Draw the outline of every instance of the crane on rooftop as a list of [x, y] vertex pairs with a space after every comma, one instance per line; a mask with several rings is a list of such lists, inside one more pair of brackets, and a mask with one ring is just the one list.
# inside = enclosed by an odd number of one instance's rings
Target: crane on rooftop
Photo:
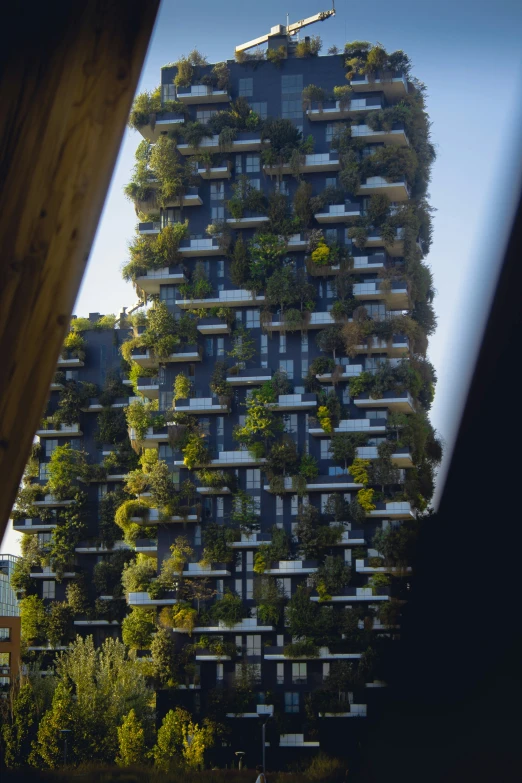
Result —
[[323, 21], [335, 15], [335, 4], [333, 1], [333, 6], [331, 10], [320, 12], [312, 16], [291, 24], [283, 25], [279, 25], [272, 27], [270, 33], [264, 35], [258, 38], [235, 47], [235, 52], [241, 52], [262, 44], [267, 42], [273, 36], [278, 36], [285, 35], [290, 36], [294, 35], [305, 27], [318, 22]]

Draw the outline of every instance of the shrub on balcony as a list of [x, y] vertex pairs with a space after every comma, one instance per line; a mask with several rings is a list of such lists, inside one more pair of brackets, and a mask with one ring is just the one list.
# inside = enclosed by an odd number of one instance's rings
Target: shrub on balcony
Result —
[[311, 639], [303, 639], [296, 642], [291, 643], [285, 646], [283, 652], [284, 656], [290, 658], [296, 658], [300, 657], [315, 658], [319, 657], [319, 648]]
[[308, 481], [315, 479], [319, 474], [319, 469], [317, 461], [314, 457], [308, 454], [304, 454], [301, 458], [299, 469], [299, 474], [305, 478]]
[[295, 49], [295, 56], [299, 58], [306, 58], [316, 56], [318, 55], [322, 47], [322, 39], [318, 36], [310, 36], [297, 43]]
[[211, 614], [214, 621], [221, 622], [227, 627], [231, 627], [240, 622], [245, 618], [249, 617], [250, 613], [249, 609], [244, 605], [240, 597], [226, 589], [222, 599], [214, 603], [211, 610]]
[[175, 628], [179, 631], [186, 633], [191, 637], [192, 633], [198, 622], [198, 612], [188, 602], [181, 602], [171, 607], [164, 607], [161, 612], [160, 617], [160, 622], [164, 627]]
[[370, 460], [356, 458], [350, 466], [348, 470], [351, 475], [356, 483], [359, 483], [364, 485], [368, 484], [369, 480], [368, 468], [370, 467]]
[[312, 103], [316, 101], [321, 111], [326, 95], [325, 90], [312, 84], [305, 86], [302, 92], [302, 100], [303, 110], [306, 110], [312, 107]]
[[267, 203], [264, 193], [250, 184], [249, 178], [245, 175], [239, 175], [231, 186], [233, 195], [225, 204], [232, 217], [236, 220], [243, 218], [245, 212], [248, 211], [262, 213], [266, 208]]
[[152, 426], [152, 421], [154, 409], [154, 402], [144, 402], [140, 400], [133, 400], [130, 405], [125, 408], [125, 415], [128, 427], [134, 429], [138, 440], [143, 440], [150, 426]]
[[285, 46], [282, 45], [275, 49], [268, 48], [266, 51], [266, 59], [277, 67], [280, 67], [282, 63], [287, 57], [287, 50]]
[[339, 101], [339, 108], [343, 110], [347, 109], [350, 103], [352, 92], [352, 88], [348, 85], [341, 86], [334, 86], [333, 91], [334, 100]]
[[354, 245], [359, 249], [363, 249], [368, 241], [369, 231], [368, 227], [364, 226], [357, 226], [348, 228], [348, 237], [352, 240]]
[[370, 488], [360, 489], [357, 494], [357, 501], [367, 514], [376, 508], [375, 504], [373, 503], [374, 489]]
[[156, 560], [141, 553], [138, 553], [133, 561], [124, 563], [121, 577], [121, 581], [124, 591], [127, 595], [131, 592], [139, 592], [148, 590], [152, 581], [156, 576]]
[[208, 565], [214, 562], [225, 563], [231, 562], [234, 556], [234, 551], [229, 547], [230, 531], [223, 526], [215, 522], [209, 522], [204, 526], [203, 533], [203, 545], [204, 547], [202, 561]]
[[154, 617], [154, 609], [142, 607], [132, 607], [130, 613], [124, 618], [121, 628], [123, 641], [130, 649], [137, 650], [144, 650], [149, 649], [152, 642], [152, 635], [156, 629]]
[[136, 523], [131, 522], [132, 516], [141, 516], [145, 517], [148, 514], [149, 506], [144, 500], [126, 500], [117, 509], [115, 515], [115, 523], [123, 530], [125, 542], [132, 545], [139, 538], [146, 535], [146, 530]]
[[341, 558], [337, 557], [327, 556], [319, 567], [317, 571], [313, 576], [313, 582], [319, 595], [320, 601], [326, 601], [331, 600], [332, 595], [338, 594], [351, 580], [351, 569]]
[[69, 332], [65, 339], [63, 344], [62, 357], [65, 358], [76, 358], [82, 361], [85, 359], [85, 340], [79, 333]]
[[368, 587], [371, 587], [373, 595], [377, 595], [379, 590], [389, 587], [391, 581], [390, 577], [386, 574], [381, 573], [377, 573], [372, 575], [368, 581]]
[[238, 490], [234, 496], [231, 517], [232, 522], [240, 528], [241, 532], [249, 534], [259, 528], [259, 518], [253, 497], [243, 490]]
[[343, 463], [346, 470], [348, 469], [348, 465], [354, 462], [357, 452], [357, 447], [365, 444], [367, 437], [362, 433], [357, 433], [343, 432], [341, 433], [336, 433], [332, 436], [330, 449], [332, 456], [335, 461]]
[[209, 463], [211, 459], [211, 455], [205, 441], [205, 436], [198, 432], [195, 432], [190, 434], [185, 445], [182, 448], [184, 465], [191, 471], [197, 464], [204, 465]]
[[40, 598], [35, 595], [31, 595], [21, 599], [19, 605], [21, 621], [21, 635], [23, 642], [29, 645], [41, 644], [46, 641], [47, 619], [47, 615], [44, 603]]

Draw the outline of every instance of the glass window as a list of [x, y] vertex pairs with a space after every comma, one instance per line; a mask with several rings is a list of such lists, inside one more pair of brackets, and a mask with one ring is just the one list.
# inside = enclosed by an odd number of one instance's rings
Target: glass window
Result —
[[260, 469], [247, 469], [246, 474], [246, 489], [260, 489], [261, 485], [261, 473]]
[[251, 179], [250, 178], [249, 183], [253, 189], [255, 189], [259, 191], [261, 190], [261, 186], [260, 179], [254, 178], [256, 179]]
[[301, 376], [304, 380], [306, 377], [308, 373], [309, 365], [308, 359], [302, 359], [301, 362]]
[[279, 183], [276, 183], [276, 191], [283, 195], [287, 195], [289, 194], [288, 183], [286, 180], [282, 179]]
[[172, 101], [176, 100], [176, 86], [172, 83], [168, 84], [162, 84], [162, 104], [168, 101]]
[[251, 109], [259, 115], [260, 119], [267, 119], [268, 114], [267, 109], [267, 102], [250, 102]]
[[331, 443], [330, 439], [320, 439], [320, 459], [330, 459], [331, 457], [330, 446], [331, 448]]
[[326, 180], [326, 187], [331, 187], [336, 188], [337, 186], [337, 177], [327, 177]]
[[240, 598], [243, 598], [243, 584], [241, 579], [236, 579], [235, 582], [235, 591]]
[[98, 484], [97, 494], [98, 500], [99, 500], [106, 496], [108, 492], [108, 485], [106, 484]]
[[276, 516], [283, 516], [283, 498], [279, 496], [276, 496]]
[[301, 349], [302, 353], [307, 353], [308, 351], [308, 347], [309, 343], [308, 338], [308, 333], [304, 331], [301, 335]]
[[49, 467], [50, 467], [49, 463], [40, 463], [39, 468], [39, 480], [42, 481], [47, 481], [49, 477]]
[[219, 518], [223, 518], [224, 514], [224, 501], [223, 497], [217, 497], [216, 500], [216, 517]]
[[222, 337], [218, 337], [217, 340], [217, 356], [224, 356], [225, 352], [224, 347], [224, 338]]
[[264, 334], [261, 335], [260, 348], [260, 353], [265, 356], [268, 352], [268, 336]]
[[202, 530], [200, 525], [196, 525], [194, 529], [194, 545], [199, 547], [202, 543]]
[[286, 372], [287, 376], [289, 380], [293, 380], [294, 376], [294, 360], [280, 360], [279, 365], [279, 370]]
[[55, 449], [57, 448], [58, 444], [58, 440], [56, 439], [45, 439], [45, 455], [46, 457], [50, 457]]
[[284, 699], [285, 697], [285, 713], [299, 713], [299, 692], [285, 692]]
[[0, 642], [7, 641], [11, 640], [10, 639], [10, 635], [11, 629], [6, 627], [0, 627]]
[[159, 396], [159, 409], [165, 411], [172, 407], [173, 399], [173, 392], [160, 391]]
[[302, 662], [293, 662], [292, 665], [292, 684], [305, 684], [307, 681], [307, 664]]
[[211, 208], [211, 218], [213, 222], [223, 221], [225, 216], [224, 206], [217, 207], [213, 206]]
[[211, 358], [214, 354], [214, 341], [212, 337], [207, 337], [205, 340], [205, 347], [206, 355]]
[[246, 579], [246, 600], [252, 600], [253, 598], [253, 579]]
[[210, 191], [210, 196], [211, 200], [224, 200], [224, 183], [219, 181], [217, 182], [211, 182]]
[[217, 110], [207, 109], [203, 110], [197, 110], [196, 114], [197, 120], [203, 124], [207, 124], [211, 118], [213, 116], [217, 114]]
[[295, 517], [298, 513], [299, 499], [298, 495], [292, 495], [291, 498], [291, 515]]
[[240, 174], [243, 172], [242, 163], [242, 158], [241, 154], [237, 154], [235, 158], [235, 170], [236, 174]]
[[260, 315], [259, 310], [246, 310], [246, 329], [259, 328], [260, 326]]
[[253, 78], [243, 78], [239, 80], [239, 96], [246, 97], [253, 97]]
[[247, 655], [257, 656], [261, 656], [261, 637], [260, 633], [255, 635], [246, 635], [246, 649]]
[[338, 238], [338, 232], [336, 228], [329, 228], [324, 231], [324, 233], [325, 239], [327, 243], [336, 243]]
[[294, 100], [282, 100], [282, 118], [289, 119], [302, 119], [303, 112], [302, 107], [302, 99], [298, 99]]
[[221, 663], [217, 663], [216, 666], [216, 681], [219, 682], [223, 680], [224, 678], [224, 665]]
[[365, 410], [365, 418], [370, 419], [387, 419], [388, 412], [386, 408], [382, 410]]
[[279, 337], [279, 352], [282, 353], [286, 353], [287, 346], [286, 339], [286, 334], [280, 334]]
[[280, 685], [284, 684], [284, 663], [277, 663], [276, 668], [277, 666], [277, 684]]
[[256, 154], [247, 154], [246, 159], [246, 173], [255, 173], [260, 171], [260, 156]]
[[282, 75], [282, 94], [293, 94], [298, 92], [301, 93], [303, 89], [303, 78], [302, 74], [298, 74], [294, 75]]
[[283, 593], [285, 598], [291, 598], [291, 578], [287, 577], [288, 578], [279, 579], [277, 580], [279, 588], [281, 589]]
[[224, 265], [224, 261], [222, 260], [218, 260], [217, 265], [217, 274], [218, 278], [223, 278], [225, 270]]
[[51, 581], [44, 580], [42, 584], [42, 597], [45, 599], [55, 599], [55, 586], [56, 584], [54, 580], [49, 580]]
[[177, 287], [173, 285], [160, 285], [160, 300], [168, 305], [174, 305], [177, 297]]

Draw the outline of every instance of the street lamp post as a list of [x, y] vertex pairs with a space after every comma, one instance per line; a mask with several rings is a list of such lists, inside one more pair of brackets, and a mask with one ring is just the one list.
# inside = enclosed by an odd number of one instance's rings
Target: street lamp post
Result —
[[63, 761], [65, 767], [67, 764], [67, 736], [70, 732], [71, 731], [67, 729], [63, 729], [59, 732], [63, 735], [64, 741], [64, 750]]
[[272, 713], [262, 713], [258, 715], [263, 718], [266, 714], [266, 719], [262, 724], [262, 762], [263, 774], [265, 777], [266, 782], [266, 766], [265, 762], [266, 750], [265, 734], [266, 730], [266, 725], [268, 721], [272, 716]]
[[239, 760], [238, 769], [241, 770], [242, 768], [243, 756], [244, 758], [245, 752], [241, 751], [238, 751], [234, 753], [237, 756]]

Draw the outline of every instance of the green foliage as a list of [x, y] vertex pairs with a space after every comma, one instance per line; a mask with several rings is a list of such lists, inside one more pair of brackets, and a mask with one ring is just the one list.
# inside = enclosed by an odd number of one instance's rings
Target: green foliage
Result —
[[229, 546], [227, 534], [227, 530], [224, 526], [214, 522], [208, 522], [205, 526], [203, 532], [203, 541], [204, 547], [203, 560], [210, 563], [215, 562], [230, 562], [233, 557], [233, 551]]
[[152, 641], [152, 634], [155, 629], [154, 609], [142, 607], [132, 607], [130, 612], [124, 619], [122, 623], [122, 639], [125, 645], [134, 650], [149, 649]]
[[353, 478], [355, 483], [366, 485], [369, 480], [368, 469], [370, 466], [370, 460], [367, 460], [356, 458], [350, 466], [349, 469], [349, 473]]
[[131, 709], [128, 714], [124, 717], [122, 724], [117, 728], [119, 752], [115, 762], [122, 767], [127, 767], [144, 762], [146, 756], [145, 737], [145, 733], [140, 721], [137, 717], [134, 709]]
[[321, 110], [326, 96], [325, 90], [312, 84], [305, 86], [302, 92], [303, 109], [307, 109], [311, 108], [313, 102], [317, 102]]
[[242, 619], [247, 617], [251, 614], [248, 609], [243, 603], [240, 597], [228, 590], [226, 590], [221, 600], [215, 602], [212, 607], [211, 612], [214, 621], [221, 622], [227, 627], [233, 627], [236, 623], [240, 623]]
[[124, 564], [121, 580], [123, 588], [125, 593], [145, 591], [149, 588], [151, 582], [156, 576], [156, 567], [155, 560], [140, 553], [139, 553], [134, 561]]
[[41, 643], [46, 640], [47, 626], [47, 616], [44, 603], [37, 595], [30, 595], [22, 599], [19, 603], [21, 622], [21, 637], [28, 645]]
[[179, 373], [176, 377], [174, 381], [173, 392], [173, 397], [174, 401], [181, 399], [186, 399], [190, 397], [192, 390], [192, 384], [188, 377], [183, 373]]
[[8, 769], [27, 765], [32, 743], [37, 725], [37, 706], [34, 691], [29, 679], [14, 690], [10, 715], [4, 715], [1, 728], [1, 736], [3, 743], [5, 765]]
[[149, 123], [151, 114], [156, 113], [161, 111], [161, 87], [157, 87], [152, 91], [145, 91], [135, 96], [128, 122], [129, 127], [133, 129], [138, 130]]
[[154, 408], [152, 403], [148, 401], [137, 400], [133, 400], [130, 405], [125, 408], [125, 415], [128, 427], [134, 429], [138, 440], [142, 440], [145, 436], [149, 427], [152, 425], [153, 412]]
[[48, 464], [48, 475], [47, 490], [55, 497], [60, 500], [70, 499], [74, 489], [74, 483], [79, 475], [81, 475], [85, 460], [84, 453], [73, 449], [70, 443], [66, 443], [62, 446], [59, 446], [54, 449]]
[[307, 658], [315, 658], [319, 657], [319, 650], [316, 644], [311, 640], [307, 638], [288, 644], [284, 647], [284, 653], [285, 657], [292, 658], [306, 657]]
[[63, 358], [76, 358], [82, 361], [85, 359], [85, 340], [80, 333], [69, 332], [64, 341], [62, 354]]
[[232, 348], [228, 353], [228, 355], [237, 361], [240, 366], [253, 359], [257, 352], [256, 347], [256, 342], [250, 335], [250, 331], [241, 325], [234, 332], [232, 340]]
[[375, 504], [371, 501], [373, 501], [374, 490], [371, 488], [367, 488], [365, 489], [360, 489], [357, 494], [357, 500], [360, 505], [367, 514], [376, 508]]
[[295, 56], [298, 58], [306, 58], [316, 56], [318, 55], [322, 47], [322, 39], [318, 36], [305, 37], [305, 39], [297, 42], [295, 49]]
[[134, 709], [138, 720], [144, 725], [150, 726], [152, 715], [150, 706], [151, 692], [147, 687], [140, 662], [129, 657], [124, 645], [114, 639], [108, 639], [96, 650], [91, 636], [84, 639], [78, 638], [67, 651], [57, 658], [56, 669], [58, 681], [52, 704], [41, 720], [31, 759], [33, 765], [54, 768], [62, 763], [63, 751], [63, 738], [59, 731], [66, 725], [71, 731], [68, 752], [71, 764], [96, 761], [113, 762], [118, 752], [118, 729], [130, 709]]
[[191, 471], [196, 465], [205, 465], [209, 463], [211, 459], [211, 456], [205, 441], [205, 436], [199, 432], [195, 432], [190, 434], [185, 445], [182, 447], [184, 465]]
[[342, 558], [337, 557], [327, 556], [321, 564], [313, 577], [314, 583], [320, 596], [322, 594], [325, 599], [328, 595], [328, 601], [331, 596], [339, 593], [343, 587], [350, 583], [351, 577], [351, 569]]
[[319, 475], [319, 469], [317, 461], [312, 455], [304, 454], [301, 458], [299, 468], [299, 472], [307, 481], [312, 480]]
[[261, 624], [266, 625], [277, 625], [281, 617], [285, 599], [283, 590], [277, 579], [267, 576], [260, 576], [254, 580], [254, 598], [257, 608], [257, 617]]

